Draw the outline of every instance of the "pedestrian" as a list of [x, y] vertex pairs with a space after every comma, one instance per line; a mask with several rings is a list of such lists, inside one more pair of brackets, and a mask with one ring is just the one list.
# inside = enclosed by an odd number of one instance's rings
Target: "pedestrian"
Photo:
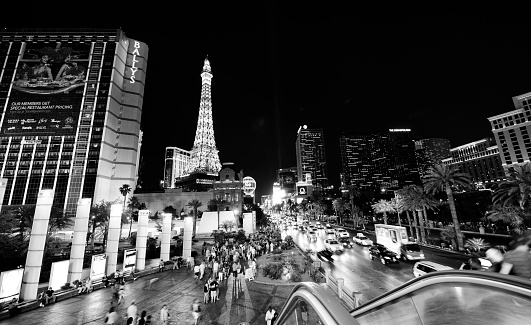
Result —
[[132, 318], [133, 324], [136, 323], [136, 322], [138, 315], [137, 307], [135, 303], [135, 302], [134, 298], [131, 302], [130, 306], [127, 309], [127, 319]]
[[118, 314], [116, 313], [115, 308], [116, 307], [112, 306], [109, 311], [106, 315], [104, 320], [105, 324], [117, 324], [117, 323], [119, 320]]
[[219, 264], [217, 259], [215, 259], [213, 263], [212, 271], [212, 275], [213, 277], [217, 277], [219, 272]]
[[195, 321], [195, 324], [197, 324], [197, 322], [200, 316], [201, 311], [200, 302], [198, 298], [195, 298], [192, 304], [191, 310], [192, 308], [192, 314]]
[[206, 264], [204, 260], [203, 260], [200, 265], [200, 278], [199, 278], [200, 280], [203, 279], [204, 273], [206, 268]]
[[168, 310], [168, 308], [166, 304], [164, 304], [161, 309], [160, 314], [161, 324], [166, 325], [167, 325], [170, 317]]
[[460, 270], [482, 270], [481, 262], [480, 261], [478, 257], [472, 257], [466, 262], [461, 265]]
[[308, 308], [306, 302], [301, 300], [300, 303], [300, 309], [301, 313], [302, 325], [307, 325], [308, 323]]
[[213, 303], [219, 300], [217, 293], [219, 285], [215, 277], [212, 277], [210, 283], [210, 290], [211, 300]]
[[125, 286], [121, 285], [118, 292], [118, 300], [117, 305], [118, 305], [123, 301], [125, 304], [125, 298], [124, 287]]
[[164, 262], [162, 258], [159, 263], [159, 267], [158, 272], [162, 272], [164, 268]]
[[208, 280], [207, 282], [206, 280], [203, 287], [204, 291], [203, 302], [206, 303], [208, 303], [209, 302], [210, 288]]
[[138, 321], [138, 325], [146, 325], [147, 310], [146, 312], [144, 309], [141, 313], [140, 317]]
[[265, 320], [267, 325], [272, 325], [272, 321], [275, 314], [275, 312], [272, 308], [272, 306], [269, 306], [267, 311], [265, 315]]
[[527, 230], [514, 241], [514, 248], [504, 254], [502, 264], [499, 273], [506, 274], [517, 275], [515, 276], [523, 277], [527, 279], [531, 279], [531, 255], [530, 251], [531, 239], [531, 230]]
[[487, 271], [494, 272], [499, 272], [503, 263], [503, 255], [498, 248], [489, 248], [486, 252], [486, 259], [487, 259], [491, 262], [491, 266], [487, 269]]
[[252, 274], [252, 278], [254, 281], [254, 277], [258, 274], [256, 274], [256, 259], [254, 258], [250, 261], [249, 265], [251, 269]]
[[194, 279], [197, 279], [195, 280], [199, 279], [200, 271], [200, 267], [199, 265], [195, 265], [193, 271], [194, 269]]
[[37, 300], [38, 300], [40, 304], [39, 303], [39, 307], [44, 307], [45, 305], [44, 306], [45, 300], [45, 291], [41, 291], [38, 296]]
[[232, 267], [232, 272], [234, 280], [237, 278], [237, 274], [239, 265], [237, 262], [233, 262]]
[[45, 305], [48, 305], [50, 301], [54, 302], [55, 304], [56, 300], [56, 296], [54, 292], [56, 292], [51, 288], [53, 287], [49, 287], [47, 291], [45, 293]]
[[175, 255], [173, 258], [173, 263], [174, 261], [172, 271], [174, 270], [178, 270], [179, 268], [178, 263], [178, 259]]

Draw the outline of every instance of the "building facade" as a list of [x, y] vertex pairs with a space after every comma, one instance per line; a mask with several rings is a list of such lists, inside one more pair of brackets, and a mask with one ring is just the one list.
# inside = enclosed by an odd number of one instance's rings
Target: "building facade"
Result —
[[123, 31], [114, 29], [3, 29], [0, 33], [0, 59], [2, 70], [0, 77], [0, 106], [2, 113], [0, 124], [0, 154], [1, 176], [8, 179], [3, 205], [35, 204], [40, 189], [55, 189], [54, 204], [63, 207], [67, 213], [75, 213], [79, 198], [91, 198], [94, 202], [102, 200], [112, 201], [121, 197], [119, 187], [126, 183], [134, 189], [136, 185], [141, 137], [140, 125], [148, 55], [148, 46], [137, 40], [127, 38]]
[[430, 167], [434, 165], [442, 162], [442, 160], [450, 157], [450, 151], [451, 147], [450, 140], [441, 138], [422, 138], [424, 139], [415, 140], [415, 153], [420, 176], [422, 177]]
[[471, 179], [477, 188], [487, 188], [491, 185], [505, 180], [505, 175], [498, 149], [494, 138], [486, 138], [481, 140], [450, 149], [451, 158], [443, 159], [443, 163], [457, 166], [461, 172], [466, 173], [471, 176]]
[[238, 211], [237, 215], [241, 215], [244, 197], [243, 170], [236, 171], [233, 162], [222, 163], [222, 168], [219, 173], [219, 179], [213, 182], [213, 197], [224, 201], [223, 206], [223, 210], [228, 209], [232, 211]]
[[525, 94], [513, 97], [514, 110], [488, 118], [495, 139], [498, 147], [502, 165], [506, 171], [510, 167], [523, 164], [530, 161], [531, 151], [531, 92]]
[[185, 174], [189, 164], [190, 158], [190, 151], [189, 151], [175, 147], [166, 147], [165, 153], [164, 174], [164, 188], [175, 188], [175, 182], [177, 178]]
[[282, 168], [277, 170], [277, 182], [279, 183], [280, 187], [284, 192], [287, 196], [291, 196], [295, 194], [296, 190], [296, 184], [298, 180], [297, 173], [297, 167], [292, 167], [290, 168]]
[[314, 189], [321, 190], [327, 187], [329, 183], [328, 179], [327, 162], [323, 129], [308, 129], [306, 125], [299, 128], [297, 132], [296, 147], [297, 175], [298, 179], [300, 180], [304, 179], [305, 174], [310, 173]]
[[346, 185], [355, 185], [364, 190], [376, 191], [387, 188], [400, 188], [413, 184], [421, 184], [415, 156], [415, 144], [410, 135], [410, 129], [390, 129], [389, 132], [382, 132], [362, 134], [350, 133], [344, 133], [340, 138], [340, 152], [343, 177]]

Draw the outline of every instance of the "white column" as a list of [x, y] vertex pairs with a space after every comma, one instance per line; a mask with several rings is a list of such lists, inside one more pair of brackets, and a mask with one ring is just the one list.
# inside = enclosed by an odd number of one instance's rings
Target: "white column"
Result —
[[172, 214], [168, 213], [164, 213], [162, 214], [163, 220], [162, 232], [161, 241], [161, 249], [160, 258], [164, 261], [168, 261], [170, 258], [170, 250], [171, 232], [171, 228]]
[[74, 231], [70, 256], [70, 260], [68, 280], [71, 283], [76, 280], [82, 280], [82, 273], [85, 250], [87, 230], [91, 205], [91, 198], [86, 198], [84, 199], [80, 199], [78, 202], [75, 220]]
[[106, 275], [109, 275], [115, 272], [117, 268], [117, 262], [119, 243], [120, 230], [121, 226], [122, 204], [112, 204], [109, 221], [109, 226], [106, 251], [107, 257]]
[[3, 203], [3, 201], [5, 193], [6, 187], [8, 180], [5, 178], [0, 178], [0, 210], [1, 210]]
[[137, 235], [136, 239], [137, 259], [136, 264], [137, 270], [141, 271], [145, 269], [145, 261], [147, 241], [148, 225], [149, 210], [140, 210], [138, 214]]
[[28, 248], [27, 256], [23, 278], [20, 297], [23, 300], [34, 300], [37, 296], [38, 287], [43, 255], [48, 227], [50, 215], [54, 197], [54, 190], [41, 190], [38, 195]]
[[184, 220], [184, 225], [183, 246], [183, 259], [187, 260], [186, 259], [191, 256], [192, 239], [193, 217], [185, 217]]

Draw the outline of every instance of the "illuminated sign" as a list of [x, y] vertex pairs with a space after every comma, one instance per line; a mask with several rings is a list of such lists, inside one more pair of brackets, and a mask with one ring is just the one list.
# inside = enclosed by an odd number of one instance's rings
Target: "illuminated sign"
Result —
[[92, 259], [90, 276], [92, 280], [102, 279], [105, 274], [106, 263], [106, 259], [107, 255], [105, 254], [99, 254], [98, 255], [94, 255], [93, 254]]
[[124, 251], [124, 258], [123, 267], [125, 271], [132, 270], [135, 268], [136, 262], [136, 249], [128, 249]]
[[11, 87], [9, 99], [5, 107], [4, 116], [0, 130], [0, 134], [11, 135], [73, 135], [76, 131], [84, 91], [87, 80], [86, 72], [90, 57], [91, 44], [85, 43], [37, 43], [25, 43], [18, 62]]
[[136, 41], [134, 41], [134, 50], [132, 53], [133, 57], [132, 60], [132, 64], [130, 68], [131, 72], [130, 83], [135, 83], [135, 78], [136, 80], [135, 74], [138, 70], [137, 66], [136, 68], [136, 63], [139, 62], [136, 58], [137, 55], [140, 55], [139, 48], [140, 50], [140, 42]]
[[301, 186], [300, 188], [299, 186], [297, 190], [298, 194], [299, 195], [307, 195], [307, 187], [305, 186]]
[[247, 195], [251, 195], [255, 192], [256, 186], [256, 182], [252, 177], [248, 177], [248, 176], [243, 178], [243, 189], [245, 194]]
[[196, 179], [196, 183], [199, 184], [213, 184], [213, 180], [203, 179]]
[[21, 269], [17, 269], [6, 271], [2, 271], [0, 275], [0, 304], [9, 302], [14, 299], [18, 301], [20, 291], [24, 272], [24, 268], [19, 268]]
[[409, 132], [412, 130], [408, 129], [389, 129], [389, 132]]
[[43, 142], [40, 140], [27, 140], [23, 139], [22, 141], [21, 139], [21, 144], [40, 144]]
[[[51, 271], [50, 276], [49, 283], [49, 287], [52, 287], [53, 290], [58, 290], [67, 282], [68, 278], [69, 264], [69, 260], [60, 261], [52, 263]], [[80, 279], [73, 279], [76, 280], [82, 280]]]

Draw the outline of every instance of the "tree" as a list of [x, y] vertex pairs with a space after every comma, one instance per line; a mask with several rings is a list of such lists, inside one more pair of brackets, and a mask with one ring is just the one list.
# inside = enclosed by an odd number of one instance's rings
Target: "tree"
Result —
[[384, 224], [387, 224], [387, 213], [392, 213], [396, 212], [391, 202], [383, 199], [381, 199], [376, 203], [372, 205], [371, 205], [375, 212], [378, 213], [383, 213], [384, 219]]
[[529, 211], [524, 211], [518, 206], [504, 206], [496, 203], [491, 211], [487, 214], [487, 218], [492, 221], [496, 222], [501, 221], [506, 224], [510, 224], [511, 232], [515, 234], [521, 234], [526, 228], [524, 222], [526, 220], [531, 220], [531, 215]]
[[143, 210], [147, 208], [145, 203], [141, 202], [138, 198], [138, 197], [133, 196], [129, 199], [127, 207], [130, 217], [130, 225], [129, 234], [128, 238], [131, 239], [131, 237], [132, 225], [133, 221], [138, 222], [138, 212], [139, 210]]
[[443, 191], [446, 193], [449, 206], [452, 217], [454, 227], [457, 240], [457, 250], [463, 249], [463, 238], [460, 229], [460, 224], [457, 215], [453, 193], [453, 188], [471, 189], [471, 179], [468, 174], [460, 172], [457, 166], [451, 166], [444, 164], [435, 164], [434, 166], [430, 167], [423, 178], [424, 190], [429, 194], [435, 194]]
[[100, 228], [103, 233], [103, 243], [105, 247], [108, 230], [108, 222], [110, 217], [110, 213], [112, 202], [102, 200], [98, 203], [94, 204], [93, 205], [90, 210], [90, 220], [89, 222], [92, 228], [91, 239], [91, 246], [93, 251], [94, 249], [95, 233], [97, 228]]
[[402, 194], [404, 195], [403, 202], [404, 208], [413, 212], [414, 213], [416, 212], [418, 217], [420, 229], [420, 234], [421, 242], [426, 242], [425, 225], [428, 225], [427, 209], [434, 210], [439, 204], [439, 202], [435, 200], [430, 196], [425, 193], [423, 188], [419, 186], [415, 185], [411, 185], [406, 187]]
[[49, 221], [48, 232], [52, 233], [55, 231], [64, 229], [70, 227], [74, 225], [73, 215], [69, 215], [65, 214], [62, 208], [54, 205], [52, 207]]
[[[119, 189], [120, 192], [123, 197], [123, 201], [122, 220], [120, 230], [120, 237], [121, 239], [122, 231], [122, 225], [124, 222], [124, 219], [126, 208], [127, 195], [132, 191], [132, 189], [129, 184], [123, 184]], [[126, 219], [125, 219], [126, 222], [128, 220]]]
[[507, 180], [499, 184], [493, 195], [493, 203], [505, 206], [518, 205], [522, 211], [527, 207], [531, 197], [531, 163], [525, 163], [525, 164], [518, 166], [509, 169], [508, 173]]
[[[195, 236], [196, 228], [196, 224], [198, 208], [202, 206], [203, 204], [202, 202], [196, 199], [193, 199], [187, 203], [187, 206], [192, 208], [193, 210], [193, 236]], [[219, 226], [219, 208], [218, 210], [218, 228]]]
[[35, 205], [25, 205], [13, 210], [12, 214], [14, 218], [18, 220], [19, 236], [19, 242], [24, 243], [28, 237], [27, 231], [31, 229], [35, 212]]
[[345, 203], [342, 198], [337, 198], [332, 201], [332, 205], [336, 213], [336, 215], [341, 216], [342, 216], [343, 213], [345, 209]]

